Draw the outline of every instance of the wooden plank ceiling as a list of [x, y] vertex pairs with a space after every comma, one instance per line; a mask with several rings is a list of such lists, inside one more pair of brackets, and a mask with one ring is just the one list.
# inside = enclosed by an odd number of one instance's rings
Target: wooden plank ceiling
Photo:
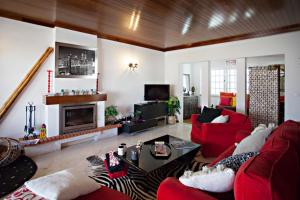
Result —
[[18, 20], [52, 27], [56, 26], [94, 34], [96, 34], [100, 37], [114, 40], [163, 51], [178, 49], [243, 39], [292, 31], [300, 30], [300, 0], [0, 0], [0, 16], [6, 17]]

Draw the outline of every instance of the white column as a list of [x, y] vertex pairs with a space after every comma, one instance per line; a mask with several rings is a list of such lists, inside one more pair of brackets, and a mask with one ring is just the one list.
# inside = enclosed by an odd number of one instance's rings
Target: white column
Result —
[[47, 137], [55, 136], [59, 135], [59, 105], [45, 105], [45, 122], [47, 130]]
[[201, 85], [200, 83], [201, 91], [201, 103], [202, 107], [211, 105], [210, 104], [210, 84], [210, 65], [208, 61], [207, 62], [203, 62], [199, 63], [201, 66]]
[[246, 65], [245, 58], [238, 58], [240, 59], [236, 59], [237, 63], [237, 85], [236, 104], [236, 111], [242, 113], [246, 113], [246, 92]]
[[105, 126], [105, 101], [98, 101], [97, 104], [97, 127], [101, 127]]

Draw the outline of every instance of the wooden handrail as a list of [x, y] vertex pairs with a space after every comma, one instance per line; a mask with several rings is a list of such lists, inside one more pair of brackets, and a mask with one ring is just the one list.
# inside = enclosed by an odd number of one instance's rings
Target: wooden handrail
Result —
[[21, 93], [26, 86], [27, 86], [30, 81], [34, 76], [44, 62], [53, 51], [53, 49], [52, 47], [48, 47], [46, 51], [44, 53], [31, 69], [27, 74], [22, 81], [14, 91], [9, 97], [1, 108], [0, 113], [0, 121], [2, 118], [13, 104], [17, 98]]

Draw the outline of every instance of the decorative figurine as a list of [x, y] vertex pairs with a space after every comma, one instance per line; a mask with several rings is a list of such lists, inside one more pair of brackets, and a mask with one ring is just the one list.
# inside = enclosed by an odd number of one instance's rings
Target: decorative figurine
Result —
[[44, 125], [43, 123], [42, 126], [40, 130], [39, 138], [41, 139], [45, 139], [47, 134], [46, 127], [45, 123]]
[[35, 123], [35, 114], [36, 106], [33, 105], [33, 103], [28, 103], [28, 106], [26, 106], [26, 124], [24, 128], [25, 134], [24, 138], [25, 140], [29, 139], [29, 138], [32, 134], [33, 138], [37, 138], [36, 134], [34, 133], [35, 127], [34, 129]]
[[47, 70], [48, 76], [48, 80], [47, 91], [48, 95], [50, 95], [52, 86], [52, 78], [51, 73], [52, 75], [52, 70]]

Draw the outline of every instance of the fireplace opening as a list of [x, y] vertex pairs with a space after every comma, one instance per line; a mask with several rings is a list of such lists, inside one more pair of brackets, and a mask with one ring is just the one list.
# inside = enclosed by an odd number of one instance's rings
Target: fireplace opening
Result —
[[92, 129], [97, 127], [97, 108], [96, 104], [81, 104], [79, 105], [60, 105], [60, 134], [64, 134], [78, 131]]

